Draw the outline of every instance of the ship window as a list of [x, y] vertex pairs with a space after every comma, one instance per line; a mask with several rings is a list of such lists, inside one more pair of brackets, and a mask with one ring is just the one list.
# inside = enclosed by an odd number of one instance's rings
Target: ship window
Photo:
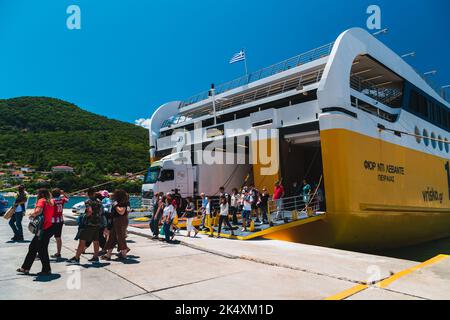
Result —
[[174, 179], [174, 170], [163, 170], [161, 173], [159, 180], [162, 182], [171, 181], [175, 180]]
[[443, 127], [448, 129], [449, 128], [448, 117], [448, 112], [443, 108], [441, 108], [441, 119], [442, 125]]
[[436, 136], [434, 132], [431, 134], [431, 143], [433, 148], [436, 149], [437, 145]]
[[443, 151], [443, 140], [441, 136], [439, 136], [438, 139], [438, 146], [440, 151]]
[[421, 135], [420, 130], [416, 125], [415, 130], [416, 140], [419, 145], [421, 142]]
[[420, 115], [425, 118], [428, 118], [429, 112], [429, 104], [430, 106], [432, 116], [433, 114], [433, 110], [435, 106], [431, 104], [428, 103], [427, 99], [416, 91], [412, 89], [410, 97], [410, 102], [409, 106], [410, 110]]
[[447, 138], [445, 138], [445, 141], [444, 146], [447, 153], [448, 153], [450, 152], [450, 148], [449, 143]]
[[425, 129], [424, 128], [423, 132], [422, 136], [423, 134], [424, 144], [427, 146], [429, 146], [429, 142], [430, 143], [428, 131]]

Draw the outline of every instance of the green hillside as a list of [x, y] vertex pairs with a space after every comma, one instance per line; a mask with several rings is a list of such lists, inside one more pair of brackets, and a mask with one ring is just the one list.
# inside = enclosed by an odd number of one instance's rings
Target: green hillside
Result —
[[0, 163], [14, 161], [22, 165], [31, 165], [42, 171], [50, 170], [52, 166], [65, 164], [74, 167], [78, 174], [96, 171], [98, 174], [136, 172], [144, 170], [148, 163], [148, 130], [134, 125], [114, 120], [85, 111], [70, 103], [57, 99], [42, 97], [22, 97], [12, 99], [0, 100]]

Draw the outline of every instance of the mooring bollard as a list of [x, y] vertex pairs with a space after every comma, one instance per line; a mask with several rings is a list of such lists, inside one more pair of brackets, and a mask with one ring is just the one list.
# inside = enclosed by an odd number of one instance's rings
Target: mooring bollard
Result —
[[295, 210], [293, 211], [292, 212], [292, 220], [294, 221], [298, 220], [298, 212], [299, 211]]

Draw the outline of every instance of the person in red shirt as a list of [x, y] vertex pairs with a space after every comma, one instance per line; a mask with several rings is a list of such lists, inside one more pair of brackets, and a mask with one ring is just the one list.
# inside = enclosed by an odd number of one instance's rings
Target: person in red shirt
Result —
[[278, 220], [282, 219], [281, 214], [282, 216], [282, 211], [283, 199], [285, 195], [285, 191], [283, 186], [280, 181], [277, 181], [275, 185], [273, 200], [275, 201], [277, 210], [276, 216], [276, 220]]
[[51, 274], [50, 262], [48, 252], [48, 248], [49, 242], [53, 235], [53, 223], [52, 221], [54, 213], [54, 208], [50, 192], [46, 189], [39, 189], [37, 197], [37, 202], [31, 218], [35, 218], [42, 215], [43, 217], [43, 221], [42, 226], [35, 235], [29, 246], [28, 252], [24, 262], [21, 268], [17, 269], [17, 272], [25, 274], [29, 274], [31, 268], [35, 260], [38, 253], [42, 264], [42, 271], [37, 276], [46, 276]]
[[52, 201], [54, 206], [54, 212], [52, 221], [54, 226], [54, 235], [56, 240], [57, 248], [57, 253], [50, 257], [53, 258], [60, 259], [61, 257], [62, 241], [61, 237], [64, 224], [63, 213], [64, 209], [64, 205], [69, 201], [68, 197], [65, 195], [64, 191], [56, 188], [52, 190], [52, 197], [53, 197]]

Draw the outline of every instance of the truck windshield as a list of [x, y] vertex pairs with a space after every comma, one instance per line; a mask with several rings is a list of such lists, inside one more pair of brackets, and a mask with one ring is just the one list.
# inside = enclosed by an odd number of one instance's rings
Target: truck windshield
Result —
[[155, 184], [158, 180], [160, 174], [161, 168], [161, 167], [157, 166], [159, 167], [150, 167], [145, 177], [145, 179], [144, 183], [147, 184]]

